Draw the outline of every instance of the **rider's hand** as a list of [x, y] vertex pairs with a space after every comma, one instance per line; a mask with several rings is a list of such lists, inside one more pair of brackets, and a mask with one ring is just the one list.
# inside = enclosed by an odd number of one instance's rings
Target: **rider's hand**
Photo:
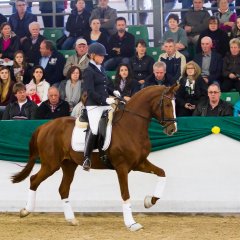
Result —
[[114, 96], [116, 96], [118, 98], [122, 97], [121, 96], [120, 92], [118, 90], [114, 90], [116, 91], [113, 91]]
[[106, 98], [106, 103], [110, 105], [114, 103], [115, 103], [115, 102], [114, 98]]

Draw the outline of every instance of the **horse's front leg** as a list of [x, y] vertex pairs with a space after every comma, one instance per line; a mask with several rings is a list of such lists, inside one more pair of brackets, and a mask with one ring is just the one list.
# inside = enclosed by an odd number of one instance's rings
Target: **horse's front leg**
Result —
[[165, 187], [166, 179], [166, 178], [164, 170], [154, 165], [146, 159], [146, 160], [141, 163], [136, 169], [133, 170], [138, 171], [139, 171], [147, 173], [156, 174], [158, 177], [158, 181], [154, 191], [153, 196], [146, 196], [144, 200], [144, 204], [145, 208], [149, 208], [153, 206], [162, 196]]
[[125, 168], [121, 166], [116, 170], [118, 177], [120, 188], [121, 194], [123, 201], [123, 206], [122, 204], [123, 211], [123, 215], [125, 226], [131, 231], [137, 231], [143, 228], [142, 225], [136, 222], [133, 217], [132, 212], [131, 206], [130, 199], [128, 184], [128, 170]]
[[59, 192], [62, 200], [63, 206], [64, 214], [66, 221], [75, 226], [79, 224], [78, 223], [77, 219], [76, 219], [69, 200], [68, 198], [69, 196], [70, 187], [73, 180], [75, 171], [78, 165], [74, 162], [70, 162], [69, 160], [64, 160], [61, 166], [63, 173], [63, 175], [61, 183], [59, 188]]

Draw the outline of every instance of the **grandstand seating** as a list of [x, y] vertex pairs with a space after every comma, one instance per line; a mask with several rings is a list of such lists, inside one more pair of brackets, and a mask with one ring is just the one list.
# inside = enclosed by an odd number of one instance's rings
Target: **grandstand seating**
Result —
[[128, 26], [128, 32], [134, 35], [135, 37], [135, 42], [140, 39], [146, 40], [145, 41], [148, 47], [149, 45], [149, 35], [148, 31], [147, 26], [142, 25], [140, 26], [135, 26], [131, 25], [133, 26]]
[[115, 80], [116, 71], [106, 71], [107, 76], [114, 82]]
[[51, 40], [52, 41], [56, 44], [57, 39], [58, 39], [63, 36], [63, 31], [62, 29], [50, 28], [44, 28], [43, 35], [47, 40]]
[[161, 47], [147, 47], [146, 54], [147, 52], [147, 55], [151, 56], [156, 61], [154, 62], [158, 61], [159, 56], [162, 52], [163, 51], [159, 48]]
[[222, 92], [221, 95], [221, 99], [226, 101], [232, 104], [233, 106], [240, 98], [239, 92]]
[[59, 52], [63, 54], [66, 59], [70, 56], [74, 55], [76, 52], [73, 48], [72, 50], [58, 50]]

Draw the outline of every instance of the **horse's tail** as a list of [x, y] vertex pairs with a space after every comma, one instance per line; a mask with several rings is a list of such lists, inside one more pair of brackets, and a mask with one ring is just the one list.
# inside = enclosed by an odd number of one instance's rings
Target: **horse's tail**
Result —
[[11, 177], [12, 183], [18, 183], [22, 181], [28, 177], [32, 170], [34, 166], [36, 160], [39, 155], [37, 145], [37, 140], [39, 129], [39, 127], [33, 134], [29, 143], [29, 159], [26, 166], [25, 166], [23, 170], [18, 173], [17, 173]]

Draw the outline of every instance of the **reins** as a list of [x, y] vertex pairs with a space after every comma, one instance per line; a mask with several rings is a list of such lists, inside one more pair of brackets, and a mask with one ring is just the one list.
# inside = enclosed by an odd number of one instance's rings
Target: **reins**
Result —
[[[166, 124], [167, 125], [162, 127], [165, 128], [166, 128], [177, 121], [176, 118], [165, 118], [164, 115], [164, 98], [167, 98], [171, 100], [173, 100], [176, 98], [172, 98], [166, 95], [167, 89], [166, 89], [161, 96], [159, 104], [160, 109], [161, 113], [161, 120], [159, 121], [162, 126], [164, 122], [168, 122], [170, 123]], [[114, 123], [118, 122], [122, 117], [125, 111], [131, 114], [139, 117], [149, 122], [151, 121], [151, 118], [144, 116], [136, 112], [132, 111], [128, 109], [124, 106], [122, 110], [122, 114], [121, 114], [120, 118], [112, 122]], [[123, 99], [119, 99], [120, 100], [119, 102], [123, 101], [121, 100]], [[119, 103], [118, 104], [119, 106]]]

